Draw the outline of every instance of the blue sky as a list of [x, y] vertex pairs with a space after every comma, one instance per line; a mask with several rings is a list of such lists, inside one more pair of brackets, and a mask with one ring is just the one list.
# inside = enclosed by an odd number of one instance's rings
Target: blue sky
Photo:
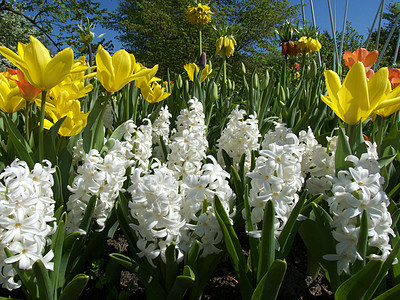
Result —
[[[364, 41], [368, 34], [368, 30], [372, 25], [377, 11], [379, 7], [380, 1], [378, 0], [348, 0], [349, 4], [347, 14], [347, 20], [351, 22], [353, 27], [361, 34], [364, 35]], [[313, 0], [314, 12], [315, 10], [316, 25], [322, 30], [320, 31], [327, 30], [331, 35], [331, 25], [327, 0]], [[331, 8], [336, 21], [336, 27], [338, 31], [342, 30], [346, 0], [329, 0], [331, 4]], [[104, 38], [113, 40], [115, 52], [123, 47], [115, 37], [118, 33], [104, 29], [99, 26], [95, 30], [96, 34], [106, 33]], [[118, 6], [119, 0], [102, 0], [102, 8], [105, 8], [110, 11], [114, 10]], [[311, 22], [312, 18], [310, 6], [310, 0], [303, 0], [306, 19]], [[302, 0], [288, 0], [292, 4], [300, 4]], [[391, 0], [386, 0], [385, 3], [390, 3]], [[377, 23], [374, 28], [377, 29]]]

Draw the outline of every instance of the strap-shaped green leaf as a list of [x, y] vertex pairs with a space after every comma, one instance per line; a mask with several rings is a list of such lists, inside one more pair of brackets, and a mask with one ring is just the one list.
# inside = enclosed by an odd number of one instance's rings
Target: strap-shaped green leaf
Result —
[[160, 299], [164, 299], [167, 297], [167, 293], [158, 280], [154, 277], [152, 273], [136, 261], [131, 258], [126, 256], [119, 253], [113, 253], [109, 256], [130, 271], [136, 274], [140, 280], [146, 287], [146, 295], [147, 299], [152, 299], [156, 300]]
[[400, 239], [395, 238], [397, 239], [392, 239], [395, 241], [395, 245], [394, 245], [390, 254], [386, 259], [383, 264], [379, 271], [375, 279], [372, 283], [368, 288], [368, 290], [366, 293], [366, 299], [368, 299], [372, 297], [375, 292], [386, 275], [388, 271], [392, 265], [395, 259], [399, 252], [400, 248]]
[[398, 284], [396, 285], [382, 294], [375, 298], [373, 299], [376, 300], [396, 300], [400, 299], [400, 284]]
[[178, 265], [176, 257], [176, 251], [175, 247], [176, 247], [174, 243], [171, 243], [167, 248], [165, 253], [166, 257], [166, 268], [165, 281], [165, 285], [168, 292], [172, 287], [178, 274]]
[[1, 115], [4, 121], [7, 131], [8, 136], [12, 143], [20, 159], [24, 161], [28, 164], [28, 165], [31, 170], [34, 166], [34, 162], [32, 156], [33, 156], [33, 152], [28, 143], [19, 131], [15, 124], [9, 120], [8, 116], [2, 112], [1, 111]]
[[383, 264], [382, 260], [372, 260], [367, 263], [367, 265], [358, 272], [354, 274], [348, 279], [339, 286], [335, 293], [335, 299], [347, 300], [360, 299], [371, 299], [366, 294], [368, 289], [373, 282], [377, 276]]
[[275, 240], [274, 229], [275, 211], [274, 206], [272, 200], [268, 200], [264, 209], [264, 213], [262, 231], [262, 235], [260, 244], [259, 249], [259, 262], [257, 272], [257, 282], [259, 282], [264, 275], [269, 269], [275, 259]]
[[166, 299], [169, 300], [175, 300], [182, 299], [184, 296], [188, 288], [194, 284], [195, 280], [195, 275], [189, 266], [185, 265], [183, 272], [183, 275], [177, 276], [175, 281], [171, 289], [170, 290]]
[[352, 165], [351, 162], [345, 161], [345, 159], [347, 156], [352, 154], [350, 145], [348, 141], [344, 132], [343, 128], [339, 128], [338, 136], [337, 149], [335, 155], [335, 168], [336, 174], [341, 170], [346, 170]]
[[[279, 236], [278, 240], [280, 248], [277, 254], [281, 259], [286, 257], [288, 254], [292, 244], [295, 236], [297, 232], [298, 227], [300, 224], [297, 219], [302, 209], [308, 194], [305, 190], [296, 204], [291, 213]], [[322, 195], [318, 196], [322, 198]]]
[[63, 252], [63, 248], [66, 226], [67, 214], [65, 211], [60, 218], [58, 223], [56, 232], [53, 234], [52, 239], [51, 249], [53, 250], [54, 255], [53, 260], [54, 266], [53, 271], [50, 275], [51, 284], [54, 288], [53, 292], [54, 292], [53, 296], [56, 300], [57, 295], [58, 284], [60, 276], [63, 277], [65, 275], [60, 273], [61, 263]]
[[39, 260], [38, 260], [33, 264], [32, 269], [36, 278], [39, 294], [39, 299], [48, 300], [52, 300], [53, 298], [53, 287], [49, 276], [48, 271], [43, 264], [43, 262]]
[[86, 286], [88, 282], [89, 278], [90, 277], [84, 274], [77, 274], [66, 286], [63, 290], [59, 298], [59, 300], [74, 300], [79, 299], [79, 297]]
[[352, 269], [352, 273], [355, 273], [359, 271], [365, 266], [366, 262], [366, 257], [368, 242], [368, 214], [366, 210], [364, 208], [361, 219], [360, 228], [359, 239], [357, 245], [357, 250], [360, 255], [363, 259], [364, 260], [357, 260], [354, 264]]
[[261, 280], [258, 283], [250, 300], [272, 300], [277, 298], [286, 270], [287, 266], [286, 262], [282, 260], [276, 259], [272, 264], [267, 273], [265, 273]]

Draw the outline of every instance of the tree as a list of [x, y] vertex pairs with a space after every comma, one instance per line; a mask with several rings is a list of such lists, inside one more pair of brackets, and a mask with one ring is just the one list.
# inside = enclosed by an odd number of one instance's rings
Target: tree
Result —
[[[29, 42], [29, 36], [32, 35], [38, 38], [43, 38], [43, 36], [37, 28], [30, 26], [29, 22], [23, 17], [17, 14], [7, 11], [0, 11], [0, 26], [1, 30], [0, 39], [0, 46], [5, 46], [14, 51], [16, 51], [18, 42], [21, 42], [25, 43]], [[4, 71], [8, 68], [14, 68], [13, 64], [0, 54], [0, 72]]]
[[[102, 21], [105, 15], [105, 10], [100, 8], [100, 3], [95, 1], [87, 0], [65, 0], [41, 1], [37, 0], [21, 1], [8, 1], [4, 0], [0, 2], [0, 13], [8, 18], [21, 20], [25, 18], [24, 26], [31, 29], [35, 28], [36, 32], [40, 32], [47, 42], [55, 51], [59, 51], [65, 43], [73, 47], [77, 50], [79, 49], [79, 34], [77, 31], [77, 25], [83, 18], [87, 18], [93, 23]], [[15, 39], [19, 41], [24, 41], [28, 38], [29, 34], [28, 30], [25, 37], [18, 36], [18, 32], [14, 34], [11, 30], [7, 35], [10, 39], [5, 39], [4, 45], [8, 47], [13, 47]]]
[[[121, 0], [117, 9], [111, 16], [105, 27], [119, 31], [119, 38], [126, 49], [134, 54], [139, 61], [149, 66], [160, 64], [160, 74], [165, 74], [167, 68], [174, 73], [182, 73], [184, 63], [197, 62], [199, 48], [199, 27], [190, 24], [186, 19], [185, 12], [189, 1], [179, 0], [139, 0], [135, 1]], [[203, 49], [207, 53], [209, 58], [214, 58], [216, 36], [212, 26], [220, 26], [224, 25], [233, 26], [235, 30], [234, 34], [237, 44], [234, 56], [228, 60], [234, 70], [240, 70], [240, 62], [244, 62], [250, 69], [255, 67], [264, 68], [270, 54], [276, 52], [277, 46], [276, 42], [271, 40], [274, 29], [278, 26], [287, 18], [295, 18], [297, 13], [296, 6], [291, 6], [287, 0], [218, 0], [209, 2], [214, 13], [211, 22], [202, 26]]]

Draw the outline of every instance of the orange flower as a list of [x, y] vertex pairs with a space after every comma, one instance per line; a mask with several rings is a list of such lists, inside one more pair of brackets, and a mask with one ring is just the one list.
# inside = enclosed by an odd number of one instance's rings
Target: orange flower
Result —
[[297, 55], [297, 49], [296, 44], [292, 41], [286, 41], [288, 42], [284, 42], [280, 43], [280, 45], [282, 49], [282, 55], [288, 55], [292, 57], [298, 56]]
[[400, 85], [400, 69], [398, 68], [393, 69], [388, 67], [389, 75], [389, 82], [390, 80], [392, 90], [396, 88], [396, 87]]
[[7, 70], [10, 75], [16, 75], [18, 79], [18, 80], [8, 77], [10, 79], [16, 82], [18, 87], [20, 91], [21, 96], [27, 101], [30, 102], [34, 99], [35, 99], [37, 95], [41, 92], [41, 90], [32, 85], [26, 80], [22, 71], [21, 70], [11, 69], [7, 69]]
[[362, 62], [364, 66], [367, 78], [370, 79], [374, 75], [374, 71], [370, 68], [374, 65], [378, 57], [378, 50], [375, 50], [371, 52], [364, 48], [360, 48], [354, 51], [355, 52], [345, 51], [345, 52], [343, 56], [344, 61], [347, 67], [351, 68], [356, 62]]

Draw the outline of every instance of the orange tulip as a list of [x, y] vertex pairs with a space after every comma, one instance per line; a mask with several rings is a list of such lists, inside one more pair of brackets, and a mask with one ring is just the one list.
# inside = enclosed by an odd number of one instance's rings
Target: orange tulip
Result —
[[22, 71], [21, 70], [11, 69], [7, 69], [7, 70], [10, 75], [16, 75], [18, 79], [18, 80], [9, 77], [9, 80], [10, 79], [16, 82], [18, 87], [20, 91], [21, 96], [27, 101], [30, 102], [34, 99], [35, 99], [37, 95], [41, 92], [41, 90], [32, 85], [26, 80]]
[[366, 49], [364, 48], [360, 48], [354, 51], [355, 52], [345, 51], [345, 52], [343, 56], [344, 61], [347, 67], [351, 68], [356, 62], [360, 62], [363, 63], [365, 70], [367, 78], [370, 79], [374, 75], [374, 71], [370, 68], [373, 66], [377, 59], [379, 54], [377, 50], [370, 52]]
[[392, 90], [396, 88], [396, 87], [400, 85], [400, 70], [399, 68], [391, 69], [393, 68], [388, 68], [389, 74], [389, 82], [390, 80]]

